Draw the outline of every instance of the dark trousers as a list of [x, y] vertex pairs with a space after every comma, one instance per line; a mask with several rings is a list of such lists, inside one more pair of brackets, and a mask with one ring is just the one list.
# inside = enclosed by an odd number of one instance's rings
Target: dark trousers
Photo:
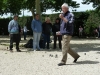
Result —
[[50, 35], [44, 34], [42, 34], [44, 40], [43, 43], [43, 48], [45, 48], [47, 42], [47, 49], [49, 49], [49, 45], [50, 39]]
[[61, 49], [62, 46], [61, 45], [62, 35], [54, 35], [54, 48], [56, 48], [56, 43], [58, 39], [59, 42], [59, 48]]
[[26, 40], [26, 38], [27, 32], [24, 32], [24, 40]]
[[20, 36], [19, 35], [21, 34], [10, 34], [10, 50], [12, 50], [14, 41], [16, 44], [16, 49], [19, 50], [19, 48]]
[[98, 37], [100, 38], [100, 30], [98, 33]]

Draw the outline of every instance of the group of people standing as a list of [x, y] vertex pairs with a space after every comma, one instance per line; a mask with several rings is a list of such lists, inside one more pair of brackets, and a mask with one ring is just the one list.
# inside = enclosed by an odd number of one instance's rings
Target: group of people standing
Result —
[[[61, 6], [62, 10], [63, 13], [59, 15], [59, 17], [61, 20], [60, 22], [58, 18], [57, 18], [55, 23], [54, 24], [54, 25], [51, 24], [50, 19], [48, 16], [45, 20], [46, 21], [42, 23], [39, 19], [39, 14], [35, 14], [35, 19], [32, 20], [31, 29], [32, 27], [33, 33], [33, 50], [36, 51], [37, 49], [40, 50], [39, 43], [41, 35], [43, 35], [44, 40], [43, 44], [44, 46], [43, 48], [47, 47], [48, 50], [49, 48], [50, 37], [50, 33], [52, 30], [54, 37], [54, 49], [56, 48], [56, 44], [57, 38], [58, 36], [59, 42], [59, 48], [62, 49], [62, 55], [63, 53], [62, 59], [60, 63], [57, 65], [60, 66], [65, 65], [67, 60], [67, 54], [69, 53], [74, 59], [73, 63], [74, 61], [75, 63], [80, 56], [74, 51], [70, 48], [70, 42], [73, 32], [73, 27], [74, 17], [73, 19], [74, 15], [71, 13], [70, 13], [69, 9], [68, 4], [65, 3]], [[13, 46], [13, 42], [16, 42], [16, 48], [18, 52], [20, 52], [19, 47], [19, 40], [18, 38], [20, 37], [18, 37], [20, 33], [19, 31], [18, 22], [17, 23], [18, 16], [14, 16], [14, 20], [10, 21], [9, 25], [8, 26], [8, 30], [10, 34], [10, 51], [12, 51]], [[61, 44], [61, 38], [62, 40], [62, 47]], [[47, 41], [47, 46], [45, 46], [45, 45]]]
[[[54, 48], [53, 46], [54, 50], [56, 48], [56, 44], [57, 38], [58, 36], [59, 43], [59, 47], [61, 50], [61, 40], [62, 36], [60, 35], [56, 35], [56, 32], [59, 31], [60, 31], [60, 20], [58, 17], [53, 25], [52, 24], [49, 17], [47, 17], [45, 18], [45, 22], [42, 23], [39, 19], [39, 14], [36, 14], [35, 17], [34, 21], [33, 19], [32, 22], [31, 27], [33, 31], [33, 50], [36, 51], [36, 50], [40, 50], [39, 43], [41, 35], [43, 38], [43, 49], [47, 48], [48, 50], [50, 48], [49, 45], [51, 32], [53, 32], [54, 38]], [[47, 42], [47, 46], [46, 44]]]

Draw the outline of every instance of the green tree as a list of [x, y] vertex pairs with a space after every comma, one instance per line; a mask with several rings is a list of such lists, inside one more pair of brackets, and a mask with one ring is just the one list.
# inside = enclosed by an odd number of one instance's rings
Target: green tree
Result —
[[55, 11], [61, 11], [61, 6], [63, 3], [67, 3], [70, 7], [71, 8], [78, 8], [80, 4], [75, 1], [71, 0], [58, 0], [60, 1], [56, 0], [42, 0], [41, 3], [41, 10], [42, 12], [47, 10], [48, 9], [53, 9]]
[[[40, 14], [42, 13], [40, 12], [43, 12], [47, 10], [48, 9], [54, 9], [54, 11], [58, 11], [61, 10], [61, 6], [64, 2], [68, 3], [68, 4], [71, 8], [74, 7], [74, 8], [79, 7], [79, 5], [76, 1], [70, 0], [65, 0], [67, 1], [63, 0], [58, 0], [60, 1], [56, 0], [0, 0], [0, 9], [1, 7], [0, 11], [1, 9], [3, 13], [9, 13], [16, 14], [20, 14], [22, 8], [23, 9], [27, 9], [32, 12], [32, 15], [34, 15], [34, 13], [40, 11], [39, 15]], [[40, 7], [39, 9], [37, 8]], [[36, 5], [37, 4], [39, 5]]]
[[94, 12], [96, 11], [89, 11], [89, 15], [90, 14], [85, 24], [85, 29], [84, 27], [85, 33], [92, 35], [94, 30], [94, 29], [98, 27], [100, 23], [100, 19], [99, 15]]
[[4, 14], [4, 0], [0, 0], [0, 15]]
[[88, 4], [93, 3], [93, 7], [96, 8], [97, 12], [98, 11], [100, 10], [100, 0], [83, 0], [82, 4], [83, 3], [84, 4]]
[[20, 11], [22, 7], [23, 0], [0, 0], [0, 15], [3, 15], [5, 12], [5, 14], [9, 13], [16, 14], [20, 14], [21, 11]]

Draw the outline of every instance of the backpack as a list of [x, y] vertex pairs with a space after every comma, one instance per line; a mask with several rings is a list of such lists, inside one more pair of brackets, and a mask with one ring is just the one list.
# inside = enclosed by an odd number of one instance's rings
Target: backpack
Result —
[[33, 39], [31, 39], [23, 46], [26, 48], [33, 48]]

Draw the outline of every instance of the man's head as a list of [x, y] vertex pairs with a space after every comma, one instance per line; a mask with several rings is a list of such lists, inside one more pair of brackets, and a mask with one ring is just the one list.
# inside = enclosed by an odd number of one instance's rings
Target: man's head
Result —
[[18, 15], [14, 15], [14, 20], [18, 20]]
[[38, 20], [39, 20], [39, 14], [35, 14], [35, 19]]
[[65, 13], [69, 10], [68, 4], [64, 3], [61, 7], [64, 14]]

